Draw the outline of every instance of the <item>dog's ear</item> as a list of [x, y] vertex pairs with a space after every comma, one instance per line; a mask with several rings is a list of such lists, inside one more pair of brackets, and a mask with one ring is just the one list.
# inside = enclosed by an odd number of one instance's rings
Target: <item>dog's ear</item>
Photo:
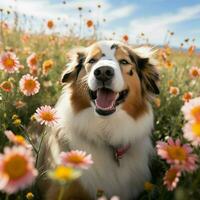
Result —
[[74, 49], [67, 54], [68, 60], [69, 58], [69, 63], [67, 64], [67, 68], [63, 73], [61, 77], [61, 82], [64, 83], [69, 83], [77, 80], [78, 76], [80, 72], [83, 67], [86, 55], [86, 51], [85, 48], [80, 48], [78, 49]]
[[151, 48], [147, 47], [138, 47], [140, 48], [132, 49], [131, 58], [135, 63], [136, 65], [137, 72], [142, 84], [142, 90], [143, 94], [150, 95], [150, 96], [153, 94], [159, 94], [159, 90], [158, 86], [159, 80], [159, 75], [158, 71], [156, 67], [157, 64], [155, 59], [153, 58], [153, 54], [155, 54], [156, 50], [152, 50]]

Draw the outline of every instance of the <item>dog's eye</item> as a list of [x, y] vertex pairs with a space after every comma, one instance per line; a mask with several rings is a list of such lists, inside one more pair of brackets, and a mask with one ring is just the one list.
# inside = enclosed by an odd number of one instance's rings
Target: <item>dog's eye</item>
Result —
[[123, 59], [119, 61], [119, 63], [125, 65], [129, 64], [129, 62], [127, 60]]
[[93, 58], [89, 60], [88, 63], [92, 64], [96, 62], [97, 60]]

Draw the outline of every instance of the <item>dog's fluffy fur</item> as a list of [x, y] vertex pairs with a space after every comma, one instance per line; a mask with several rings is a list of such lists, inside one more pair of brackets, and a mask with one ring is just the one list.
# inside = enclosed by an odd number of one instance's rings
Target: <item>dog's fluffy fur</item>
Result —
[[[62, 76], [62, 80], [65, 84], [62, 94], [56, 105], [56, 109], [59, 116], [59, 122], [57, 126], [47, 130], [49, 136], [46, 136], [40, 161], [40, 168], [44, 170], [55, 167], [59, 160], [59, 152], [66, 151], [74, 149], [83, 150], [92, 155], [94, 162], [93, 166], [88, 170], [84, 172], [80, 179], [72, 184], [65, 192], [64, 199], [77, 199], [84, 200], [95, 199], [97, 190], [103, 190], [106, 196], [118, 195], [123, 200], [129, 200], [137, 197], [144, 188], [144, 182], [150, 180], [151, 176], [149, 168], [149, 162], [153, 152], [150, 136], [153, 129], [153, 114], [149, 99], [152, 95], [159, 92], [157, 86], [158, 76], [152, 56], [153, 52], [150, 48], [144, 48], [134, 49], [124, 44], [113, 41], [102, 41], [94, 44], [89, 47], [78, 50], [72, 52], [72, 60], [67, 69]], [[93, 75], [94, 70], [103, 65], [108, 65], [113, 67], [115, 71], [115, 76], [110, 87], [113, 91], [118, 92], [127, 88], [129, 91], [128, 95], [120, 105], [116, 106], [116, 111], [108, 116], [102, 116], [95, 112], [96, 107], [95, 102], [91, 100], [88, 94], [88, 89], [95, 90], [99, 87], [95, 82]], [[116, 147], [125, 145], [131, 144], [130, 148], [123, 156], [119, 166], [114, 159], [111, 146]], [[57, 198], [59, 187], [52, 183], [48, 183], [48, 188], [46, 198], [53, 200]], [[128, 64], [124, 64], [119, 62], [120, 58], [128, 60]], [[95, 63], [87, 62], [95, 57]]]

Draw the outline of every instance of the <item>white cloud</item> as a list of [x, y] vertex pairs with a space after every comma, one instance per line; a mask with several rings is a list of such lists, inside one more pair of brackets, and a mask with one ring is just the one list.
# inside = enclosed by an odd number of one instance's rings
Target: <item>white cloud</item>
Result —
[[[106, 25], [108, 31], [112, 22], [112, 27], [116, 20], [122, 19], [131, 15], [135, 11], [137, 7], [133, 4], [129, 5], [126, 5], [119, 7], [116, 5], [110, 4], [108, 0], [97, 0], [93, 1], [89, 0], [79, 1], [81, 0], [66, 1], [66, 4], [58, 3], [52, 3], [48, 0], [18, 0], [16, 1], [12, 0], [2, 1], [0, 0], [0, 8], [8, 8], [12, 5], [12, 9], [17, 11], [18, 13], [23, 14], [27, 16], [33, 16], [36, 18], [32, 22], [27, 25], [26, 30], [30, 29], [33, 31], [39, 31], [43, 23], [40, 19], [54, 19], [61, 18], [61, 20], [56, 22], [56, 32], [60, 32], [62, 34], [66, 34], [67, 28], [63, 25], [68, 24], [68, 30], [73, 27], [74, 34], [79, 34], [79, 16], [78, 7], [82, 7], [83, 9], [81, 12], [83, 16], [84, 21], [91, 19], [95, 22], [99, 21], [102, 29], [104, 27], [105, 23], [103, 23], [103, 19], [106, 19]], [[82, 36], [84, 32], [88, 35], [92, 34], [90, 30], [86, 29], [82, 24]], [[101, 8], [98, 8], [97, 5], [101, 5]], [[73, 26], [76, 22], [77, 26]], [[91, 10], [91, 12], [88, 11]]]
[[176, 13], [167, 13], [160, 15], [136, 19], [132, 20], [130, 23], [130, 29], [134, 31], [131, 33], [135, 36], [140, 33], [143, 32], [148, 36], [151, 42], [156, 43], [162, 43], [167, 32], [167, 30], [170, 30], [172, 26], [178, 23], [183, 22], [197, 18], [200, 18], [200, 4], [197, 4], [197, 5], [180, 8]]
[[102, 14], [105, 16], [101, 16], [105, 18], [108, 16], [108, 22], [112, 22], [111, 21], [126, 17], [133, 13], [137, 8], [135, 5], [129, 5], [125, 6], [118, 8], [115, 9], [110, 11], [108, 10], [107, 10]]
[[36, 0], [20, 0], [16, 1], [10, 0], [6, 0], [8, 1], [0, 2], [0, 6], [5, 8], [9, 8], [11, 6], [13, 7], [11, 8], [21, 14], [25, 14], [29, 16], [34, 16], [40, 18], [51, 18], [62, 17], [66, 17], [67, 15], [62, 12], [60, 8], [55, 7], [51, 4], [50, 4], [48, 0], [40, 0], [42, 1]]
[[[8, 1], [0, 1], [0, 7], [7, 8], [11, 5], [13, 9], [18, 11], [19, 13], [28, 15], [29, 16], [31, 15], [40, 18], [58, 18], [58, 17], [66, 19], [69, 21], [78, 21], [78, 13], [77, 9], [78, 7], [82, 7], [83, 9], [82, 14], [83, 12], [85, 18], [92, 18], [95, 20], [97, 17], [102, 18], [106, 18], [108, 22], [109, 21], [113, 21], [117, 19], [126, 17], [130, 14], [135, 10], [135, 6], [123, 6], [119, 8], [116, 8], [111, 5], [107, 0], [99, 0], [93, 1], [89, 0], [79, 1], [77, 0], [69, 2], [67, 0], [65, 5], [58, 3], [54, 4], [49, 2], [49, 0], [19, 0], [15, 2], [16, 1], [10, 0], [6, 0]], [[98, 9], [96, 6], [100, 4], [102, 8]], [[92, 10], [91, 14], [90, 12], [89, 14], [88, 10]]]

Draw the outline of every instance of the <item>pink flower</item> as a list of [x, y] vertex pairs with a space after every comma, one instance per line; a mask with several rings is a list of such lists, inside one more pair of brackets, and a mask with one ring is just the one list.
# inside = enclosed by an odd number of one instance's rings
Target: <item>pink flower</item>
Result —
[[198, 97], [193, 99], [192, 99], [185, 103], [181, 110], [183, 113], [186, 120], [191, 120], [200, 121], [200, 97]]
[[38, 68], [36, 66], [32, 66], [29, 71], [31, 75], [32, 74], [33, 76], [37, 76], [38, 70]]
[[167, 171], [166, 172], [164, 178], [164, 185], [166, 185], [167, 189], [170, 191], [174, 190], [176, 188], [177, 184], [179, 181], [179, 177], [181, 176], [181, 172], [179, 171], [180, 170], [174, 167], [172, 167]]
[[11, 52], [5, 52], [7, 53], [3, 53], [0, 58], [0, 69], [1, 69], [9, 73], [15, 73], [13, 72], [18, 71], [19, 67], [19, 61], [15, 54]]
[[51, 106], [44, 105], [46, 106], [42, 106], [39, 108], [37, 108], [35, 116], [37, 121], [41, 123], [42, 124], [49, 125], [47, 126], [52, 126], [56, 124], [58, 119], [59, 119], [58, 117], [55, 109], [50, 107]]
[[9, 140], [10, 141], [17, 145], [19, 145], [23, 146], [27, 148], [32, 148], [32, 146], [26, 142], [25, 138], [23, 136], [19, 135], [15, 135], [12, 131], [8, 130], [7, 130], [4, 132], [6, 136]]
[[17, 147], [15, 146], [11, 148], [7, 147], [4, 148], [4, 154], [0, 154], [0, 190], [4, 191], [9, 194], [15, 193], [16, 192], [21, 189], [23, 189], [27, 187], [32, 184], [36, 177], [38, 173], [34, 166], [34, 159], [32, 153], [29, 149], [19, 146]]
[[27, 65], [30, 67], [28, 68], [36, 67], [38, 62], [37, 57], [35, 53], [32, 53], [27, 59]]
[[38, 59], [35, 53], [32, 53], [27, 59], [27, 64], [29, 68], [29, 73], [35, 76], [36, 76], [38, 71], [37, 67], [38, 63]]
[[13, 104], [16, 108], [17, 109], [24, 108], [22, 107], [26, 106], [26, 103], [20, 100], [18, 100], [13, 103]]
[[60, 155], [61, 163], [64, 165], [68, 165], [72, 167], [82, 168], [83, 169], [88, 169], [93, 163], [93, 161], [91, 155], [92, 154], [86, 155], [86, 152], [77, 150], [73, 150], [69, 152], [61, 152]]
[[200, 69], [196, 66], [192, 66], [189, 71], [190, 77], [192, 78], [196, 78], [200, 76]]
[[175, 96], [177, 96], [180, 92], [180, 91], [178, 87], [174, 87], [172, 85], [169, 89], [169, 93]]
[[29, 74], [25, 75], [24, 75], [19, 82], [20, 89], [23, 94], [27, 96], [29, 96], [34, 95], [38, 93], [40, 88], [40, 83], [38, 82], [36, 76], [35, 78]]
[[190, 92], [185, 92], [182, 98], [182, 99], [184, 102], [188, 102], [192, 99], [192, 95], [194, 95]]
[[183, 128], [184, 138], [185, 138], [191, 142], [193, 144], [191, 145], [198, 146], [200, 145], [200, 122], [191, 121], [191, 122], [186, 123]]
[[196, 154], [192, 154], [192, 148], [187, 144], [185, 144], [181, 145], [180, 141], [178, 138], [175, 142], [172, 138], [170, 138], [166, 141], [168, 142], [164, 142], [158, 141], [156, 146], [158, 155], [163, 159], [164, 159], [168, 162], [167, 163], [174, 165], [180, 170], [184, 170], [189, 172], [193, 171], [197, 168], [197, 164], [196, 163], [198, 159]]

